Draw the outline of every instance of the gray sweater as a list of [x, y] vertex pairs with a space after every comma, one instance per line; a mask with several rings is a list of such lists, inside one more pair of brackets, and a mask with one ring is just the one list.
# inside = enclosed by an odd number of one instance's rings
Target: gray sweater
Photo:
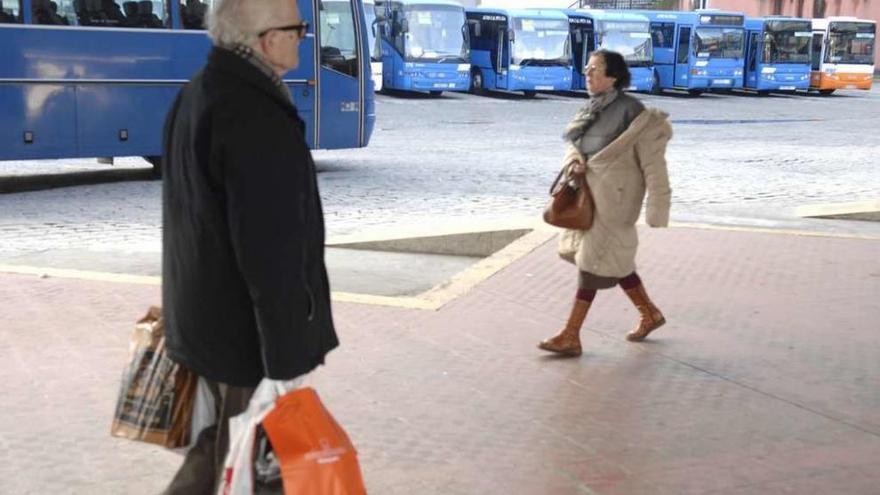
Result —
[[621, 93], [618, 97], [602, 110], [593, 124], [587, 128], [584, 135], [574, 144], [579, 148], [580, 152], [588, 158], [608, 145], [624, 132], [635, 118], [645, 109], [644, 105], [637, 99], [625, 93]]

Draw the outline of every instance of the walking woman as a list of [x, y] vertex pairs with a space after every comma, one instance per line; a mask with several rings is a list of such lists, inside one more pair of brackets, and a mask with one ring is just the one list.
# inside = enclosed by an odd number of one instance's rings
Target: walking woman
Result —
[[591, 55], [586, 70], [590, 100], [576, 115], [565, 130], [564, 139], [570, 144], [563, 163], [571, 165], [574, 174], [585, 174], [595, 205], [593, 226], [588, 230], [567, 230], [562, 233], [559, 244], [559, 256], [576, 264], [579, 270], [578, 289], [568, 322], [558, 335], [538, 343], [540, 349], [568, 356], [578, 356], [582, 353], [580, 330], [598, 290], [620, 285], [640, 313], [640, 323], [626, 336], [629, 341], [641, 341], [666, 322], [664, 316], [648, 297], [644, 285], [634, 269], [638, 242], [636, 224], [647, 192], [646, 222], [652, 227], [665, 227], [668, 223], [671, 196], [665, 158], [666, 145], [673, 133], [666, 114], [656, 109], [647, 109], [636, 99], [622, 91], [630, 85], [630, 74], [622, 54], [600, 49]]

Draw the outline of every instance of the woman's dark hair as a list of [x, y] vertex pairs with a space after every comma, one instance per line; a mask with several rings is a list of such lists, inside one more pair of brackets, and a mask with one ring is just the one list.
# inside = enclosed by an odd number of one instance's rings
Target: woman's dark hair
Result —
[[620, 53], [605, 49], [601, 49], [592, 53], [591, 56], [602, 56], [606, 66], [605, 74], [607, 77], [616, 78], [614, 85], [617, 90], [622, 90], [630, 86], [631, 78], [630, 72], [624, 58]]

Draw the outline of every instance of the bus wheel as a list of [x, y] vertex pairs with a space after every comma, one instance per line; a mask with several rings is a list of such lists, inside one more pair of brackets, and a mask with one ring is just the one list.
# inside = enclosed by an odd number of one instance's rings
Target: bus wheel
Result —
[[820, 92], [819, 93], [824, 96], [831, 95], [836, 90], [832, 89], [822, 89], [818, 91]]
[[537, 91], [532, 90], [528, 90], [523, 92], [526, 98], [533, 98], [537, 95]]
[[688, 94], [693, 97], [697, 97], [701, 95], [704, 91], [702, 90], [695, 89], [693, 90], [688, 90]]
[[155, 179], [161, 179], [162, 175], [161, 164], [161, 156], [145, 156], [144, 159], [148, 162], [152, 164], [152, 169], [151, 176]]
[[443, 91], [429, 91], [429, 94], [433, 96], [437, 97], [442, 95]]
[[483, 80], [482, 73], [478, 68], [473, 68], [471, 72], [471, 82], [470, 89], [471, 93], [476, 94], [483, 94], [485, 89]]

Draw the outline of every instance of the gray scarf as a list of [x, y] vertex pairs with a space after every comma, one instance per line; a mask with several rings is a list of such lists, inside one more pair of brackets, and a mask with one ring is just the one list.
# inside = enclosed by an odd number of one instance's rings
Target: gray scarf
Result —
[[573, 120], [568, 125], [562, 138], [573, 143], [580, 139], [586, 131], [598, 118], [602, 110], [614, 101], [619, 95], [619, 90], [612, 88], [604, 92], [595, 95], [591, 95], [589, 102], [579, 109]]
[[292, 102], [292, 97], [288, 88], [283, 81], [268, 64], [259, 57], [250, 47], [241, 44], [237, 44], [228, 49], [237, 55], [250, 63], [254, 66], [261, 72], [269, 78], [285, 99]]

